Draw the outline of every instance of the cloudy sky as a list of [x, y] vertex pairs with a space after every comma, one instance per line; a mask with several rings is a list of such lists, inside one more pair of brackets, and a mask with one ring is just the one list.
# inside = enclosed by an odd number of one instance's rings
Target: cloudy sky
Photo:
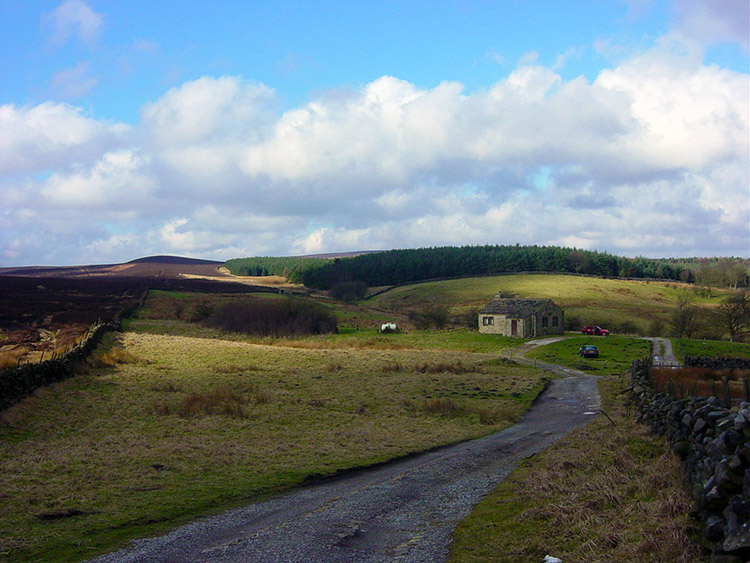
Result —
[[212, 258], [473, 244], [550, 244], [653, 257], [750, 255], [750, 83], [748, 1], [742, 0], [596, 0], [306, 1], [0, 0], [0, 265], [58, 265], [119, 262], [159, 253]]

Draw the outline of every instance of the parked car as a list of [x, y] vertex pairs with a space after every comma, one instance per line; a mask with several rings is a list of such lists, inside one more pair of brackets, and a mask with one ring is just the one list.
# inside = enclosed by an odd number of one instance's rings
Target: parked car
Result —
[[610, 334], [609, 330], [600, 327], [596, 325], [588, 325], [583, 327], [582, 332], [585, 335], [596, 335], [607, 336]]
[[579, 355], [584, 358], [599, 358], [599, 353], [597, 347], [593, 345], [583, 345], [579, 350]]

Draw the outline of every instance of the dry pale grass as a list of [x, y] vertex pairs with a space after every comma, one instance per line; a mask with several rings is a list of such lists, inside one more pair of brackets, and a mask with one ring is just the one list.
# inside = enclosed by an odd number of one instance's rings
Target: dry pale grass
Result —
[[[3, 517], [0, 521], [0, 552], [7, 561], [39, 560], [53, 552], [58, 561], [78, 561], [127, 538], [154, 533], [166, 525], [300, 484], [309, 475], [323, 475], [482, 435], [507, 426], [507, 420], [523, 412], [543, 384], [541, 371], [490, 363], [491, 355], [441, 350], [308, 349], [251, 344], [246, 342], [127, 333], [112, 343], [124, 349], [115, 356], [137, 360], [92, 368], [88, 373], [45, 388], [3, 413], [0, 423], [0, 489]], [[35, 518], [41, 514], [77, 514], [52, 521]], [[405, 409], [404, 401], [417, 407]]]
[[735, 399], [744, 400], [745, 396], [744, 391], [743, 379], [750, 377], [750, 370], [732, 369], [715, 370], [706, 368], [693, 367], [675, 369], [657, 368], [652, 370], [655, 386], [660, 390], [666, 391], [670, 389], [670, 381], [672, 385], [672, 393], [682, 397], [690, 394], [696, 396], [710, 397], [715, 393], [723, 393], [722, 381], [725, 377], [728, 382], [731, 398]]
[[273, 346], [279, 346], [310, 350], [344, 350], [348, 349], [353, 350], [378, 350], [382, 351], [391, 350], [395, 351], [404, 350], [413, 350], [414, 346], [396, 341], [373, 338], [369, 339], [353, 340], [299, 339], [292, 340], [288, 339], [277, 339], [269, 338], [256, 340], [258, 343]]
[[17, 366], [20, 359], [24, 357], [28, 353], [28, 349], [23, 350], [13, 349], [15, 350], [0, 351], [0, 369], [13, 368]]
[[121, 345], [114, 345], [108, 349], [94, 355], [93, 361], [107, 367], [113, 367], [124, 364], [133, 364], [137, 363], [141, 360], [134, 354]]
[[154, 406], [154, 413], [161, 415], [175, 414], [186, 418], [202, 416], [221, 415], [241, 418], [247, 416], [244, 408], [245, 400], [236, 393], [224, 387], [221, 387], [212, 391], [203, 393], [191, 393], [178, 403], [162, 402]]

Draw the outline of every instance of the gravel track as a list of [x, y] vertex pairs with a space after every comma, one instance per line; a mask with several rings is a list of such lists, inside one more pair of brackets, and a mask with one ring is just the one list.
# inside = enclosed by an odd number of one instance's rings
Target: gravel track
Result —
[[671, 339], [667, 338], [654, 337], [644, 338], [652, 342], [652, 356], [654, 366], [661, 367], [679, 367], [680, 363], [675, 356], [672, 347]]
[[[528, 412], [512, 427], [487, 437], [454, 445], [368, 469], [358, 471], [214, 517], [199, 520], [176, 529], [165, 536], [135, 541], [126, 549], [92, 560], [97, 563], [225, 563], [278, 562], [290, 563], [385, 562], [435, 563], [446, 560], [453, 529], [483, 497], [508, 476], [521, 461], [544, 449], [574, 429], [584, 425], [600, 411], [596, 377], [565, 369], [566, 377], [551, 381]], [[513, 357], [524, 361], [522, 350]], [[544, 369], [563, 369], [546, 364]]]

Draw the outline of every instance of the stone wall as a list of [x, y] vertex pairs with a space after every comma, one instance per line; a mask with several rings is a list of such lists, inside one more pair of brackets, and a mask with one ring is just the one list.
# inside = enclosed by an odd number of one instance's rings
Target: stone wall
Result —
[[684, 358], [683, 366], [688, 367], [699, 367], [717, 370], [726, 369], [731, 369], [750, 370], [750, 359], [746, 358], [730, 358], [698, 356], [693, 356], [689, 355]]
[[0, 411], [4, 410], [30, 395], [37, 389], [46, 385], [69, 378], [75, 375], [74, 368], [75, 364], [86, 360], [99, 343], [106, 332], [120, 330], [122, 320], [132, 313], [143, 304], [147, 295], [146, 291], [137, 302], [119, 312], [112, 321], [95, 325], [88, 330], [83, 340], [76, 346], [60, 357], [36, 363], [24, 364], [12, 369], [0, 370]]
[[675, 399], [666, 394], [655, 392], [650, 373], [650, 363], [646, 361], [635, 361], [631, 368], [632, 381], [631, 398], [638, 408], [638, 421], [651, 425], [655, 432], [666, 436], [675, 452], [683, 461], [695, 502], [694, 514], [700, 521], [703, 544], [712, 552], [711, 563], [742, 563], [750, 560], [750, 403], [744, 402], [727, 410], [716, 397]]

